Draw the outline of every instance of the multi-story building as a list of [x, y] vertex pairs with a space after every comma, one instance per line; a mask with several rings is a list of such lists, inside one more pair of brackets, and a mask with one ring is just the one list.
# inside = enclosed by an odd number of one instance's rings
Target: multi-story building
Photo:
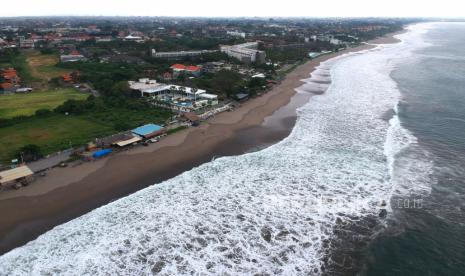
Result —
[[231, 36], [244, 38], [246, 37], [246, 33], [242, 32], [234, 31], [227, 31], [227, 35], [230, 35]]
[[19, 37], [19, 42], [20, 48], [27, 49], [33, 49], [34, 47], [34, 40], [32, 39], [26, 39], [23, 37]]
[[229, 56], [236, 58], [242, 62], [247, 63], [261, 63], [265, 62], [266, 55], [264, 51], [258, 50], [259, 41], [254, 42], [250, 42], [236, 45], [229, 46], [227, 45], [221, 46], [221, 52], [225, 53]]
[[186, 57], [199, 56], [205, 54], [211, 53], [218, 52], [218, 50], [204, 50], [184, 51], [163, 52], [158, 52], [154, 49], [152, 49], [152, 57], [156, 58], [173, 59], [181, 58]]

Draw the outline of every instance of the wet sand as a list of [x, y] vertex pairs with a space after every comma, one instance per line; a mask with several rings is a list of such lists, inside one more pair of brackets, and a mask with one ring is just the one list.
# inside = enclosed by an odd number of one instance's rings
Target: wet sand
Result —
[[[98, 161], [72, 165], [66, 168], [51, 169], [46, 177], [39, 177], [32, 184], [17, 191], [13, 190], [0, 192], [0, 209], [5, 210], [0, 219], [0, 255], [33, 239], [54, 227], [117, 199], [130, 194], [143, 188], [166, 180], [220, 156], [236, 155], [264, 148], [281, 140], [289, 134], [295, 124], [296, 116], [295, 112], [296, 108], [306, 103], [311, 95], [296, 94], [294, 89], [302, 84], [301, 80], [309, 77], [309, 75], [320, 62], [344, 53], [371, 48], [373, 45], [363, 45], [358, 47], [320, 57], [303, 64], [287, 75], [283, 81], [269, 92], [245, 103], [234, 111], [220, 114], [196, 128], [193, 127], [169, 136], [158, 143], [145, 147], [139, 147], [119, 153]], [[391, 43], [396, 41], [388, 38], [373, 41], [373, 43]]]

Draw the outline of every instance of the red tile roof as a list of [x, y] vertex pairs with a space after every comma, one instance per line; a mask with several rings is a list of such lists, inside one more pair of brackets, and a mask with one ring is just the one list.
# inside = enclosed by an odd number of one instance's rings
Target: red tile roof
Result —
[[186, 70], [186, 66], [182, 64], [175, 64], [171, 66], [172, 69], [185, 70]]
[[9, 73], [4, 73], [2, 74], [5, 79], [9, 78], [13, 78], [17, 77], [17, 74], [12, 72], [7, 72]]
[[76, 39], [81, 40], [90, 40], [93, 38], [87, 35], [78, 35], [80, 36], [76, 37]]
[[62, 77], [65, 82], [71, 82], [72, 80], [72, 76], [68, 75], [63, 75]]
[[19, 82], [19, 78], [15, 69], [11, 68], [7, 68], [7, 69], [2, 70], [1, 74], [4, 79], [9, 82]]
[[172, 69], [183, 70], [185, 70], [193, 72], [199, 71], [201, 68], [197, 66], [189, 65], [191, 66], [186, 66], [182, 64], [175, 64], [171, 66]]
[[196, 66], [188, 66], [187, 65], [186, 70], [191, 71], [193, 72], [201, 70], [200, 69], [200, 67]]
[[6, 83], [0, 83], [0, 89], [9, 89], [13, 87], [13, 84], [5, 82]]
[[2, 72], [5, 73], [15, 73], [16, 75], [16, 70], [13, 68], [6, 68], [8, 69], [3, 69]]

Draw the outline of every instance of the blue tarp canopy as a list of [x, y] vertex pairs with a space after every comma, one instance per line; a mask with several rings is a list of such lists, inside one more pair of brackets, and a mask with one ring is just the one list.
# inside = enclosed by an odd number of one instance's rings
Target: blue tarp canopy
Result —
[[138, 127], [138, 128], [132, 130], [132, 132], [138, 135], [142, 136], [146, 136], [157, 131], [159, 131], [163, 129], [164, 128], [160, 126], [155, 124], [146, 124], [146, 125]]
[[92, 156], [95, 158], [103, 157], [103, 156], [107, 155], [112, 152], [112, 149], [105, 149], [101, 150], [94, 152]]

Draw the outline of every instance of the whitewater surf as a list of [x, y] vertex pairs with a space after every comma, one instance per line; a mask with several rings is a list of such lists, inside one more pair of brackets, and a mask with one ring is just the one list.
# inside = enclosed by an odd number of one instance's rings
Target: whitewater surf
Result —
[[171, 274], [321, 274], [331, 269], [339, 261], [332, 253], [336, 249], [338, 234], [335, 230], [341, 224], [356, 224], [370, 218], [374, 223], [361, 233], [356, 226], [345, 234], [351, 237], [370, 237], [382, 227], [384, 218], [379, 216], [381, 210], [388, 210], [392, 195], [415, 184], [415, 177], [403, 182], [396, 177], [395, 161], [397, 155], [415, 143], [415, 137], [402, 127], [395, 115], [387, 121], [384, 115], [395, 109], [401, 96], [395, 82], [390, 77], [391, 70], [402, 57], [422, 44], [417, 42], [421, 27], [416, 26], [401, 36], [403, 43], [379, 46], [373, 49], [341, 56], [323, 63], [297, 92], [316, 94], [298, 112], [298, 119], [292, 133], [284, 140], [263, 150], [238, 156], [218, 158], [169, 180], [118, 200], [53, 229], [35, 240], [0, 257], [0, 275], [34, 274], [87, 275], [105, 274], [146, 275], [154, 273]]

